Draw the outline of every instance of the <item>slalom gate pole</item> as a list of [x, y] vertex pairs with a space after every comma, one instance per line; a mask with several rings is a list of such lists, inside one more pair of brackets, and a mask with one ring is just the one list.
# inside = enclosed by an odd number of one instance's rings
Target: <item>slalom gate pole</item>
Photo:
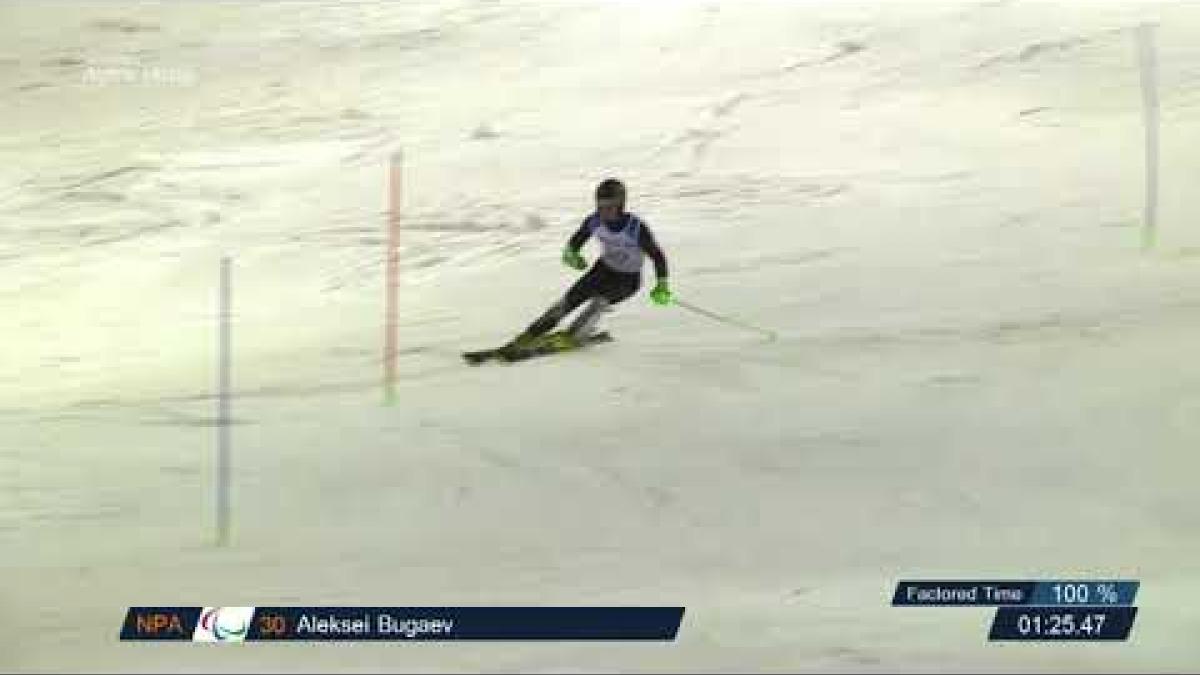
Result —
[[232, 367], [231, 326], [232, 302], [232, 259], [226, 255], [220, 260], [218, 317], [217, 430], [217, 449], [215, 487], [216, 529], [216, 545], [225, 547], [230, 543], [231, 511], [231, 429]]
[[1143, 115], [1145, 139], [1144, 180], [1144, 203], [1142, 233], [1142, 245], [1144, 249], [1152, 249], [1156, 246], [1158, 231], [1159, 172], [1159, 108], [1157, 50], [1155, 37], [1156, 26], [1152, 24], [1143, 24], [1136, 29], [1135, 36], [1138, 52], [1138, 57], [1143, 104]]
[[389, 157], [388, 178], [388, 205], [385, 242], [385, 302], [383, 364], [384, 368], [383, 377], [384, 401], [385, 405], [394, 404], [396, 399], [398, 340], [397, 334], [398, 306], [399, 251], [398, 247], [402, 181], [402, 153], [398, 150]]

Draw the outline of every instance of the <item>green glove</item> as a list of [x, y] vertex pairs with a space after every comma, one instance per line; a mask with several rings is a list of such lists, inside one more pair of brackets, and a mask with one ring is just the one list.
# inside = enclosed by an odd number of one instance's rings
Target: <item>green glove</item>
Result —
[[668, 285], [668, 281], [664, 278], [658, 280], [650, 295], [653, 302], [659, 305], [665, 306], [671, 303], [673, 297]]
[[563, 251], [562, 259], [564, 264], [577, 270], [584, 270], [587, 266], [586, 261], [578, 250], [573, 249], [568, 246]]

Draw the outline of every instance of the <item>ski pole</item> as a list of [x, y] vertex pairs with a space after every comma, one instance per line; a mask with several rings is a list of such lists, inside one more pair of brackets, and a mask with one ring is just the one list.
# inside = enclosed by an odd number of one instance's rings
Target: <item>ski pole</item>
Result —
[[694, 313], [707, 317], [718, 322], [756, 332], [765, 336], [769, 342], [777, 339], [778, 335], [774, 331], [749, 324], [738, 320], [700, 307], [676, 297], [673, 303]]

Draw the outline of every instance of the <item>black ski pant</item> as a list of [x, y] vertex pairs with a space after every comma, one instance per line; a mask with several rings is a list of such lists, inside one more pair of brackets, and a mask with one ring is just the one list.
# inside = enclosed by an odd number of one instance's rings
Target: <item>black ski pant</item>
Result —
[[640, 274], [620, 272], [609, 267], [599, 259], [589, 270], [574, 283], [564, 296], [526, 329], [525, 336], [537, 336], [549, 332], [564, 318], [585, 303], [591, 301], [586, 309], [570, 328], [571, 332], [577, 334], [589, 332], [601, 315], [611, 307], [633, 295], [640, 288], [641, 280]]

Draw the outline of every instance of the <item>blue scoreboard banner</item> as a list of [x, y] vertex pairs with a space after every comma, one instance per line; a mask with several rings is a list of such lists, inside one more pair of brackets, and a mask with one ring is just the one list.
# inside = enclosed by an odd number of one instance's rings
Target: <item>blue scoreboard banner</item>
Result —
[[897, 584], [892, 602], [893, 606], [946, 606], [1113, 605], [1132, 605], [1139, 586], [1138, 581], [1078, 581], [1074, 580], [1032, 581], [902, 581]]
[[1123, 641], [1129, 638], [1137, 612], [1133, 605], [1140, 583], [1132, 580], [1018, 580], [1014, 581], [934, 580], [904, 580], [897, 582], [891, 605], [901, 607], [997, 607], [987, 638], [994, 641]]
[[1128, 639], [1137, 611], [1137, 607], [1123, 606], [1003, 607], [998, 609], [989, 634], [989, 640], [1034, 641], [1123, 641]]
[[203, 642], [286, 641], [452, 641], [475, 640], [636, 641], [674, 641], [684, 613], [684, 607], [130, 607], [119, 634], [122, 641], [163, 640]]

